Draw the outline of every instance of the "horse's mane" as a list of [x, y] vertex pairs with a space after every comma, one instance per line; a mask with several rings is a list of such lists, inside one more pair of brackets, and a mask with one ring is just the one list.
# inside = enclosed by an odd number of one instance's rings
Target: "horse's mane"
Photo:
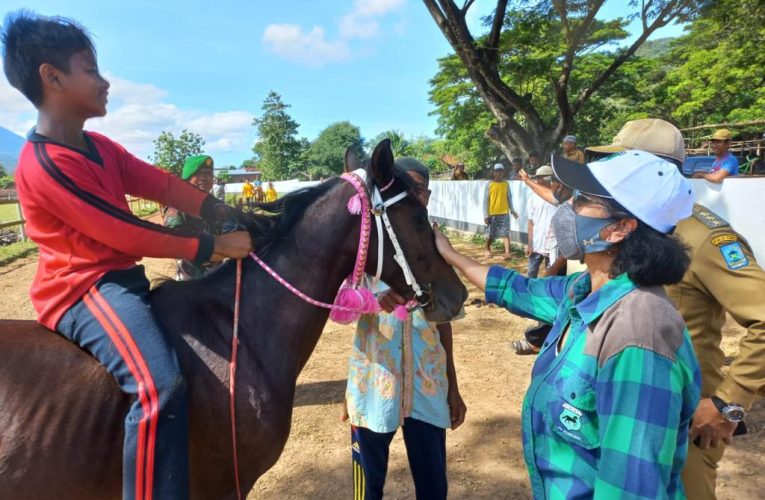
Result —
[[[258, 203], [253, 206], [262, 213], [241, 213], [240, 221], [250, 233], [255, 248], [260, 252], [280, 241], [288, 234], [297, 221], [301, 219], [306, 209], [341, 181], [339, 177], [334, 177], [323, 182], [319, 185], [294, 191], [273, 202], [267, 203]], [[393, 175], [397, 182], [408, 192], [414, 194], [418, 188], [411, 176], [397, 166], [393, 171]]]
[[295, 224], [301, 219], [306, 209], [318, 199], [334, 187], [341, 180], [338, 178], [332, 178], [316, 186], [305, 188], [292, 192], [273, 202], [253, 204], [261, 213], [241, 213], [240, 221], [250, 233], [254, 246], [258, 251], [265, 250], [284, 238]]

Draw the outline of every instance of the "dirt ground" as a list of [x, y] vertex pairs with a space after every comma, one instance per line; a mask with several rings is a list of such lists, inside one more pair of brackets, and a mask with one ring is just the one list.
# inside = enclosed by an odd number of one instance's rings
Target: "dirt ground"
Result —
[[[515, 356], [509, 348], [510, 341], [522, 337], [523, 329], [532, 322], [511, 315], [504, 310], [483, 304], [481, 292], [471, 287], [465, 318], [454, 323], [454, 349], [461, 393], [468, 407], [466, 422], [462, 427], [447, 434], [448, 472], [451, 498], [521, 499], [530, 497], [520, 438], [520, 412], [523, 395], [528, 382], [533, 358]], [[348, 358], [352, 341], [353, 327], [328, 323], [315, 351], [298, 381], [291, 435], [279, 462], [260, 479], [247, 498], [280, 499], [302, 498], [323, 499], [351, 498], [352, 494], [352, 472], [350, 466], [350, 433], [348, 425], [340, 421]], [[762, 498], [765, 480], [760, 470], [765, 456], [765, 405], [760, 401], [747, 418], [751, 434], [737, 439], [728, 451], [719, 471], [718, 498], [734, 500]], [[0, 268], [0, 319], [35, 318], [27, 293], [36, 267], [36, 255]], [[393, 441], [385, 497], [392, 499], [414, 499], [414, 493], [400, 432]], [[737, 354], [737, 341], [744, 330], [730, 322], [726, 327], [725, 349], [730, 358]], [[167, 261], [146, 259], [144, 263], [154, 277], [171, 275], [173, 266]], [[460, 250], [486, 262], [481, 249], [468, 243], [460, 243]], [[491, 262], [501, 264], [495, 257]]]

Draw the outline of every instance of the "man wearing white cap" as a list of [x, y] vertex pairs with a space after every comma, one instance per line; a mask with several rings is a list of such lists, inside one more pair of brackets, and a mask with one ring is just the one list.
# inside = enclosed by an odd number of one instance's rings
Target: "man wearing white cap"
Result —
[[534, 498], [686, 498], [680, 476], [686, 457], [690, 421], [699, 399], [700, 372], [686, 327], [661, 286], [681, 281], [690, 260], [682, 244], [669, 234], [680, 220], [692, 214], [693, 190], [674, 165], [645, 151], [630, 151], [584, 165], [561, 158], [553, 159], [554, 174], [575, 192], [572, 203], [561, 204], [552, 221], [560, 252], [567, 258], [584, 260], [587, 271], [568, 276], [531, 279], [511, 269], [486, 266], [457, 252], [443, 235], [436, 231], [436, 245], [443, 258], [486, 294], [486, 300], [508, 309], [512, 313], [554, 325], [535, 360], [530, 385], [524, 400], [522, 418], [524, 454]]
[[585, 161], [583, 152], [577, 148], [577, 139], [575, 135], [568, 135], [563, 138], [562, 144], [563, 156], [567, 159], [583, 164]]
[[502, 238], [504, 246], [504, 258], [510, 261], [510, 213], [516, 220], [518, 216], [513, 207], [512, 197], [508, 183], [504, 178], [504, 166], [500, 163], [496, 163], [492, 170], [492, 179], [485, 190], [483, 203], [484, 209], [484, 220], [487, 227], [486, 240], [486, 257], [493, 257], [491, 245], [494, 239]]
[[[687, 324], [702, 371], [702, 399], [695, 413], [690, 436], [694, 443], [689, 446], [688, 460], [682, 476], [689, 499], [714, 499], [718, 464], [734, 434], [745, 432], [743, 418], [757, 396], [765, 391], [765, 311], [762, 305], [762, 294], [765, 289], [765, 271], [758, 265], [746, 240], [725, 221], [705, 207], [696, 204], [692, 216], [679, 222], [675, 232], [691, 249], [691, 264], [681, 282], [667, 287], [667, 291]], [[648, 150], [680, 166], [685, 158], [685, 148], [681, 132], [670, 123], [659, 119], [644, 119], [627, 122], [610, 145], [587, 148], [588, 155], [604, 155], [632, 149]], [[739, 342], [739, 353], [724, 373], [725, 358], [721, 345], [725, 311], [748, 332]], [[726, 134], [718, 134], [718, 140], [725, 140]]]

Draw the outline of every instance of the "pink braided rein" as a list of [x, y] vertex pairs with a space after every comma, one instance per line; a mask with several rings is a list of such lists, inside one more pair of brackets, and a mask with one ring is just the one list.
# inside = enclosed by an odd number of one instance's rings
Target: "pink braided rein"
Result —
[[[360, 235], [357, 256], [353, 272], [350, 277], [352, 287], [360, 286], [363, 276], [367, 258], [371, 225], [371, 202], [365, 185], [358, 175], [351, 173], [345, 173], [340, 177], [355, 187], [361, 206], [360, 214], [362, 218]], [[294, 294], [309, 304], [326, 309], [351, 313], [365, 313], [369, 310], [321, 302], [310, 297], [288, 282], [269, 266], [256, 254], [253, 252], [249, 255], [269, 274], [278, 282]], [[390, 184], [384, 188], [388, 188]]]

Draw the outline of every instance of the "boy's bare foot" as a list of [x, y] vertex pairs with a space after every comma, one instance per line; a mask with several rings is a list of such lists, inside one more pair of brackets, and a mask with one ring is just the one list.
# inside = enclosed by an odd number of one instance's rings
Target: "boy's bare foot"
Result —
[[493, 253], [489, 250], [488, 249], [485, 253], [485, 257], [490, 258], [494, 257], [493, 256]]
[[508, 254], [504, 254], [503, 257], [503, 258], [505, 261], [509, 261], [512, 260], [512, 255]]

